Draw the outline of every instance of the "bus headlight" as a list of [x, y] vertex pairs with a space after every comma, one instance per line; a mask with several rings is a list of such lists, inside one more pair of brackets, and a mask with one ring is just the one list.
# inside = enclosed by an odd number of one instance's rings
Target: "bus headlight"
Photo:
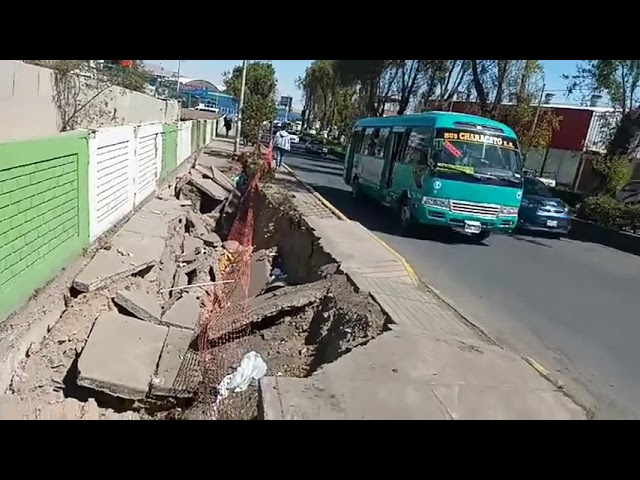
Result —
[[519, 209], [515, 207], [509, 207], [501, 206], [500, 209], [500, 215], [503, 216], [514, 216], [518, 215], [518, 211]]
[[445, 209], [449, 210], [450, 206], [449, 200], [440, 198], [428, 197], [424, 196], [426, 197], [422, 197], [422, 205], [439, 208]]

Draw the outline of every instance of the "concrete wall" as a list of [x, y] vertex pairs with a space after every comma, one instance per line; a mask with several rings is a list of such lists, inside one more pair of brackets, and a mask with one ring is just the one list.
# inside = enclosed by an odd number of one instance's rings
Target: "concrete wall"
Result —
[[[134, 210], [135, 206], [157, 191], [158, 184], [177, 168], [180, 150], [180, 163], [201, 150], [213, 137], [213, 124], [204, 120], [188, 121], [187, 125], [155, 123], [104, 128], [89, 132], [81, 130], [60, 134], [45, 138], [0, 143], [0, 322], [24, 303], [36, 289], [42, 286], [86, 247]], [[189, 134], [179, 146], [180, 131]]]
[[71, 75], [68, 80], [63, 82], [56, 80], [56, 74], [51, 70], [11, 60], [0, 60], [0, 141], [17, 140], [55, 135], [60, 132], [65, 121], [70, 125], [70, 129], [97, 128], [110, 126], [156, 122], [170, 123], [179, 121], [180, 109], [177, 102], [157, 99], [148, 95], [116, 87], [105, 88], [91, 79]]

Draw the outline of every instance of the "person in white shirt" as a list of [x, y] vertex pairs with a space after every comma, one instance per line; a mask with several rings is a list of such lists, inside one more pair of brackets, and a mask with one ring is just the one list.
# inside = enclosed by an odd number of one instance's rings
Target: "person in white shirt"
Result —
[[290, 136], [286, 130], [282, 129], [276, 133], [274, 140], [274, 153], [276, 168], [280, 168], [282, 165], [285, 153], [290, 151], [290, 145], [291, 141]]

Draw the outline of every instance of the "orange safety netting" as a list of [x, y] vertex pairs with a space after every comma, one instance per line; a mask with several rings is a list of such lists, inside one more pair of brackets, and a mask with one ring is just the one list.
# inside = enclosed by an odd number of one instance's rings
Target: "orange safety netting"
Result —
[[257, 173], [251, 180], [239, 203], [236, 218], [231, 227], [228, 239], [238, 242], [239, 246], [235, 252], [226, 252], [219, 258], [217, 283], [211, 286], [205, 299], [198, 332], [198, 346], [201, 377], [200, 400], [213, 407], [217, 394], [216, 387], [225, 376], [232, 372], [239, 366], [243, 356], [247, 353], [246, 347], [241, 340], [247, 336], [251, 328], [248, 320], [248, 293], [250, 281], [251, 258], [254, 246], [254, 219], [258, 190], [258, 183], [263, 174], [273, 167], [273, 147], [270, 143], [265, 158]]

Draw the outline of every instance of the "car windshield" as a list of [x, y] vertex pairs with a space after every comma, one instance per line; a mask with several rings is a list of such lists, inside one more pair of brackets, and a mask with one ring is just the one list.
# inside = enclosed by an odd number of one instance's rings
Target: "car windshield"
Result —
[[498, 176], [502, 178], [520, 179], [522, 175], [522, 162], [515, 138], [511, 138], [500, 135], [471, 132], [459, 130], [437, 129], [434, 141], [435, 159], [439, 167], [444, 168], [451, 167], [475, 175]]
[[527, 195], [543, 197], [550, 198], [555, 197], [549, 187], [537, 178], [525, 178], [524, 185], [524, 194]]

